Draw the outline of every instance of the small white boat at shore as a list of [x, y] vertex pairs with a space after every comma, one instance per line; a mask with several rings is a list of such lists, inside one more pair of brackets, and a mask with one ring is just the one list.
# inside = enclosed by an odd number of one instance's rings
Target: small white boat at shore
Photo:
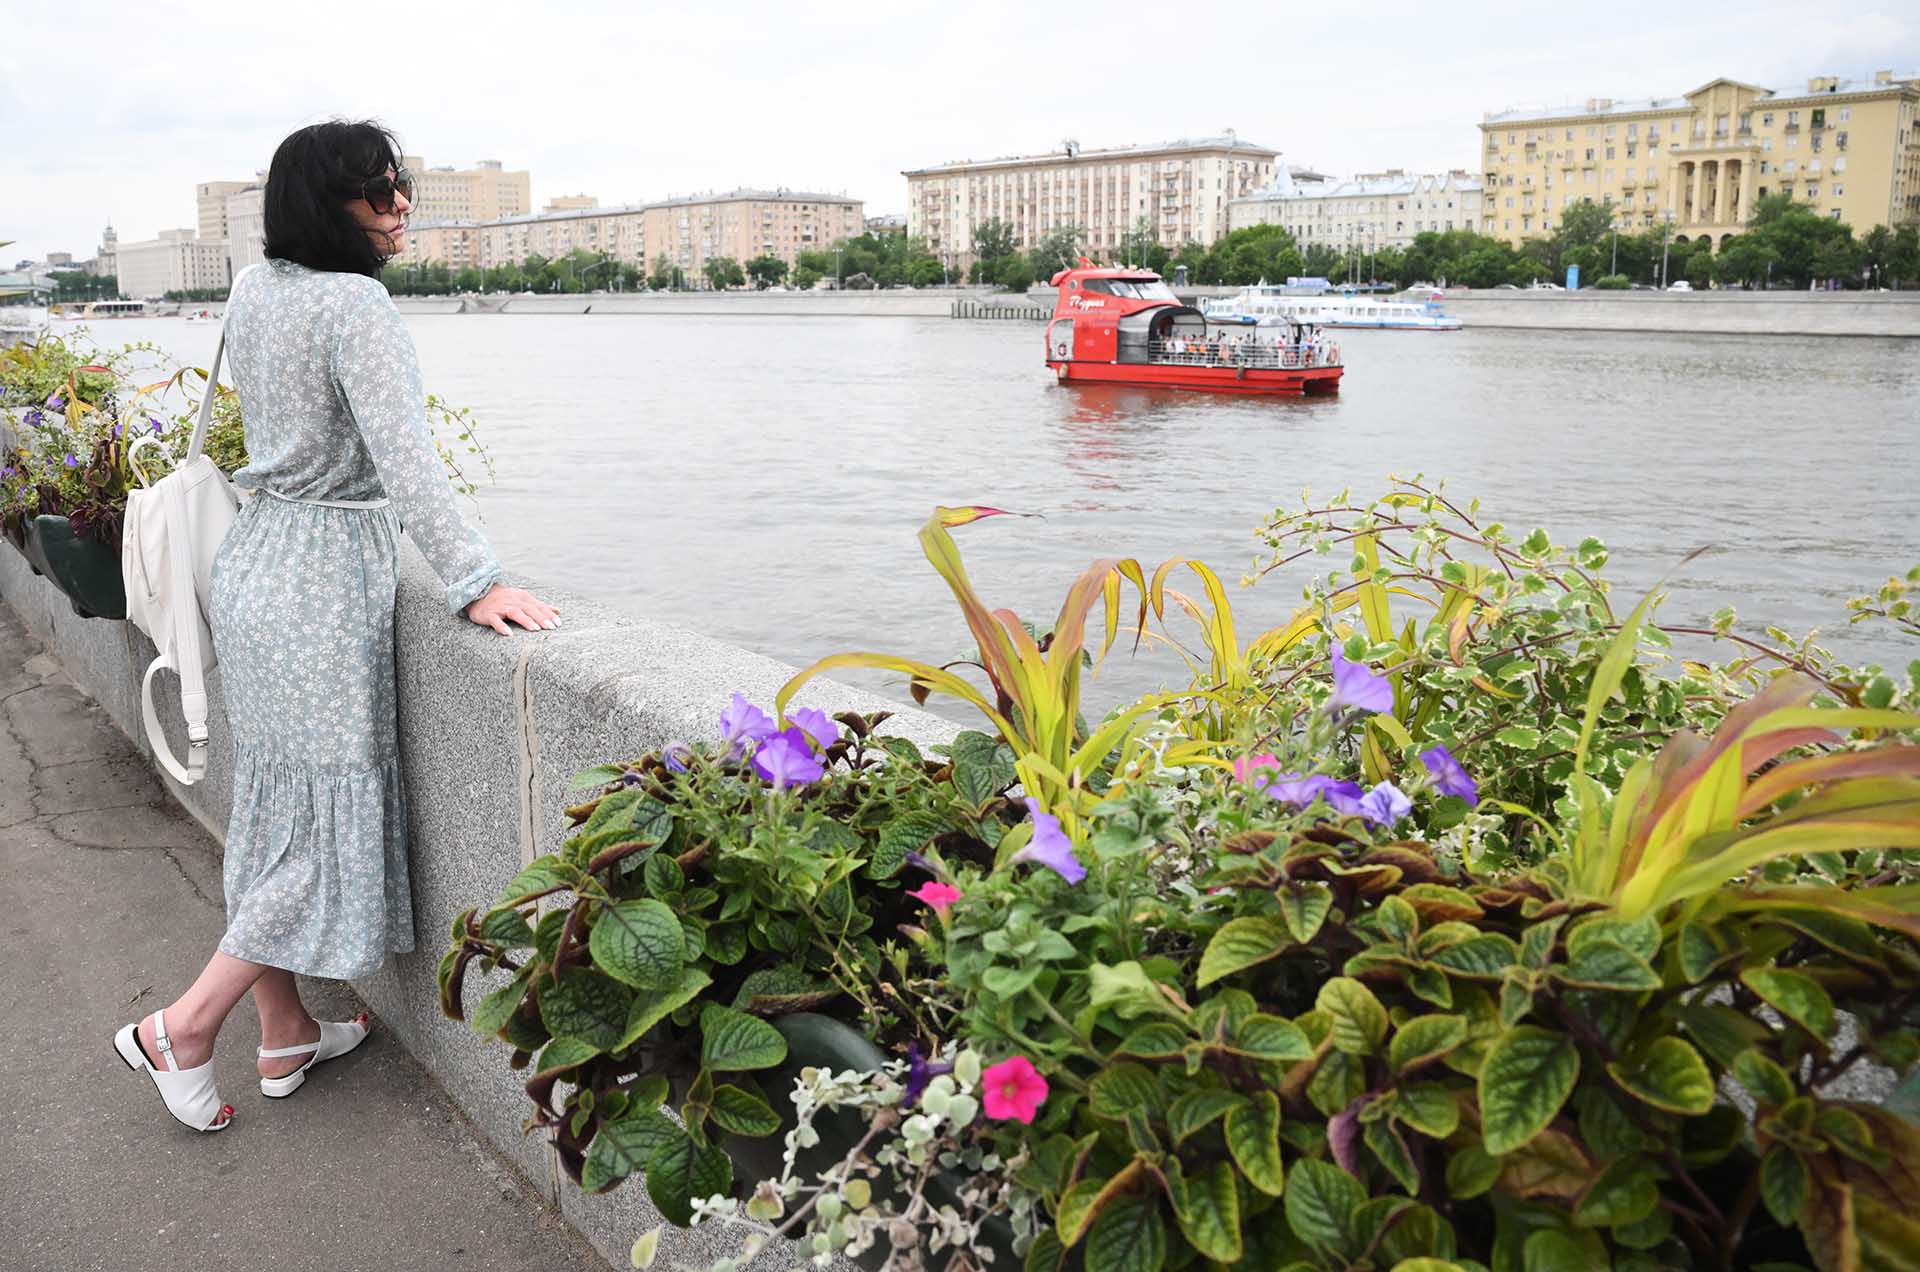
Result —
[[50, 321], [48, 308], [33, 306], [0, 306], [0, 348], [38, 340], [46, 333]]
[[1395, 330], [1451, 331], [1463, 328], [1462, 318], [1446, 314], [1435, 297], [1423, 303], [1379, 299], [1366, 296], [1344, 296], [1263, 283], [1245, 287], [1236, 296], [1203, 302], [1203, 311], [1211, 320], [1251, 320], [1264, 326], [1285, 323], [1333, 328], [1369, 328]]

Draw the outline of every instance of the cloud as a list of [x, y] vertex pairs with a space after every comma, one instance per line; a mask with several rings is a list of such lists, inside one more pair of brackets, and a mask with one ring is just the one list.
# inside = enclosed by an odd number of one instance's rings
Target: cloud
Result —
[[331, 10], [188, 0], [80, 0], [13, 7], [0, 64], [0, 236], [18, 240], [7, 260], [58, 249], [89, 255], [109, 217], [125, 242], [194, 222], [194, 183], [251, 176], [292, 129], [335, 114], [379, 117], [431, 163], [465, 166], [486, 157], [532, 171], [535, 201], [583, 191], [611, 204], [745, 184], [848, 191], [875, 213], [905, 211], [904, 169], [952, 160], [1044, 151], [1071, 136], [1090, 148], [1219, 133], [1226, 128], [1335, 175], [1391, 167], [1424, 170], [1474, 166], [1481, 113], [1520, 103], [1677, 94], [1722, 75], [1791, 89], [1808, 75], [1920, 66], [1920, 12], [1878, 7], [1833, 23], [1808, 22], [1803, 5], [1761, 0], [1730, 14], [1624, 0], [1603, 14], [1514, 3], [1444, 6], [1410, 3], [1194, 8], [1121, 0], [1090, 19], [1082, 9], [993, 0], [967, 7], [913, 3], [855, 10], [750, 0], [719, 6], [570, 2], [546, 6], [428, 2]]

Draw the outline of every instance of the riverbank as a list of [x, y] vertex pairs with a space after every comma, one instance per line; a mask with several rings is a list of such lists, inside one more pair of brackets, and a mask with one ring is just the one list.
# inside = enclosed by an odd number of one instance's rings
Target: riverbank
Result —
[[[1920, 292], [1621, 292], [1592, 290], [1573, 292], [1466, 289], [1448, 292], [1445, 308], [1463, 318], [1468, 328], [1799, 336], [1920, 337]], [[1054, 294], [1051, 288], [1038, 288], [1022, 298], [980, 289], [939, 289], [882, 291], [718, 292], [461, 297], [398, 297], [395, 302], [404, 314], [459, 314], [788, 317], [949, 317], [958, 298], [978, 303], [1051, 309]], [[1195, 288], [1181, 294], [1185, 299], [1233, 294], [1233, 288]]]

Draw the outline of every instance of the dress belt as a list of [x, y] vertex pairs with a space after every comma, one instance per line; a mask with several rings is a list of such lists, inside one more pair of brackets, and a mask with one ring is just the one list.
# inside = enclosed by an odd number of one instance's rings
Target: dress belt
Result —
[[257, 488], [256, 493], [264, 494], [281, 501], [290, 503], [353, 510], [366, 510], [386, 508], [392, 501], [388, 498], [361, 501], [308, 498], [300, 498], [265, 488]]

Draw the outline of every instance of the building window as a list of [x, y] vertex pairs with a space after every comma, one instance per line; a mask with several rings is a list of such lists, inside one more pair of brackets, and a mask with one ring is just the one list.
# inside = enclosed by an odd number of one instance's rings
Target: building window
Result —
[[1836, 173], [1844, 172], [1846, 168], [1847, 160], [1845, 156], [1837, 156], [1833, 162], [1833, 171]]
[[1836, 183], [1832, 188], [1832, 193], [1834, 198], [1839, 198], [1844, 197], [1844, 185]]
[[1850, 107], [1841, 107], [1838, 112], [1838, 122], [1845, 123], [1850, 121]]
[[1788, 128], [1797, 128], [1799, 125], [1799, 110], [1791, 110], [1787, 112], [1787, 118], [1786, 123]]
[[1774, 115], [1770, 112], [1764, 112], [1761, 118], [1763, 127], [1771, 128], [1774, 123]]
[[1597, 135], [1597, 127], [1591, 125], [1586, 128], [1586, 137], [1593, 140]]

